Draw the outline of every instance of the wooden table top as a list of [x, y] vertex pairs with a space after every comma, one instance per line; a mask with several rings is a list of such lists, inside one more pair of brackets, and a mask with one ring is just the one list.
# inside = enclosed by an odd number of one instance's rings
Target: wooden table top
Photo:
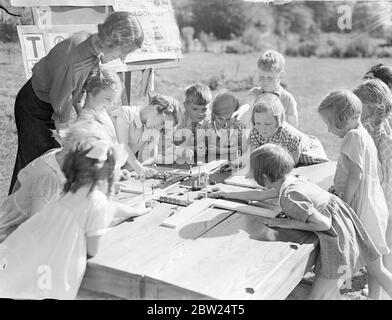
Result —
[[[196, 216], [187, 223], [177, 228], [170, 228], [160, 225], [164, 220], [178, 211], [178, 206], [163, 203], [159, 203], [147, 214], [111, 228], [104, 237], [102, 247], [98, 255], [88, 261], [86, 273], [81, 287], [99, 293], [103, 293], [127, 299], [285, 299], [300, 281], [303, 275], [314, 262], [317, 251], [317, 237], [311, 232], [273, 228], [264, 225], [265, 218], [211, 207]], [[166, 194], [178, 198], [195, 198], [200, 192], [192, 192], [177, 185], [167, 190]], [[136, 199], [137, 195], [120, 194], [124, 198]], [[318, 168], [311, 169], [307, 168], [307, 173], [313, 175]], [[240, 188], [233, 186], [218, 184], [222, 188]], [[207, 186], [211, 189], [217, 186]]]

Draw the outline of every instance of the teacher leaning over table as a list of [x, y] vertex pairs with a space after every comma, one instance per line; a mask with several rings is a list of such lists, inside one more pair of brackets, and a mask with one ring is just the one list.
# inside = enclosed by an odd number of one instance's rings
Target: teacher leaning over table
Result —
[[89, 73], [101, 63], [106, 63], [118, 58], [124, 60], [127, 54], [132, 52], [141, 47], [144, 39], [144, 34], [138, 19], [127, 12], [114, 12], [106, 18], [103, 24], [98, 24], [98, 33], [90, 34], [86, 32], [77, 33], [64, 40], [51, 49], [47, 55], [34, 65], [31, 77], [18, 93], [15, 103], [15, 118], [18, 136], [18, 150], [9, 192], [12, 193], [19, 171], [36, 158], [52, 148], [60, 147], [53, 137], [51, 130], [67, 127], [73, 106], [78, 114], [79, 113], [83, 87]]

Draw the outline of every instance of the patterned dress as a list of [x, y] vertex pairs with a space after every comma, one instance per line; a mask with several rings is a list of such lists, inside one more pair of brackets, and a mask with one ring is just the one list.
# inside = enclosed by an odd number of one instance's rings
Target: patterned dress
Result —
[[253, 128], [250, 135], [250, 141], [251, 151], [258, 147], [267, 143], [277, 144], [283, 147], [291, 154], [293, 154], [299, 150], [299, 156], [298, 165], [309, 165], [328, 161], [328, 159], [321, 143], [316, 137], [307, 135], [301, 132], [286, 122], [283, 122], [282, 126], [278, 128], [276, 132], [272, 137], [266, 138], [263, 137], [256, 128]]
[[339, 279], [348, 278], [363, 267], [380, 257], [380, 254], [361, 222], [351, 207], [336, 196], [329, 193], [316, 185], [303, 178], [288, 176], [281, 187], [279, 200], [281, 208], [287, 217], [304, 222], [305, 222], [316, 210], [331, 220], [331, 229], [324, 231], [319, 231], [315, 232], [319, 240], [320, 250], [314, 270], [317, 276], [324, 279]]
[[[363, 124], [373, 139], [375, 143], [378, 153], [378, 157], [380, 164], [380, 170], [378, 171], [380, 179], [381, 186], [383, 190], [385, 199], [387, 203], [389, 214], [388, 227], [388, 231], [391, 232], [392, 226], [392, 133], [388, 133], [388, 129], [385, 128], [385, 124], [388, 128], [388, 121], [378, 126], [374, 126], [371, 122], [367, 121], [363, 123]], [[389, 248], [391, 248], [392, 244], [392, 234], [387, 233], [386, 237]]]

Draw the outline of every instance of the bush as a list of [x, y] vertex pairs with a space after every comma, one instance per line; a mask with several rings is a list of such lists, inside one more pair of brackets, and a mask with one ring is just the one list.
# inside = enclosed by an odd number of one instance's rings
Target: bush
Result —
[[187, 53], [189, 53], [192, 49], [193, 44], [194, 28], [189, 26], [187, 26], [182, 28], [181, 29], [181, 34], [184, 44], [184, 51]]
[[289, 20], [290, 18], [290, 31], [297, 34], [304, 35], [308, 34], [311, 27], [314, 24], [313, 19], [313, 14], [311, 10], [305, 6], [301, 5], [295, 4], [291, 10], [290, 11]]
[[297, 49], [298, 53], [298, 55], [305, 57], [309, 57], [314, 56], [317, 54], [317, 47], [316, 43], [308, 41], [307, 41], [299, 44]]
[[14, 42], [18, 40], [17, 28], [16, 27], [17, 25], [15, 21], [10, 20], [0, 24], [0, 41], [7, 42]]
[[207, 33], [212, 33], [219, 39], [231, 39], [233, 35], [240, 36], [247, 26], [248, 22], [245, 15], [243, 1], [241, 0], [232, 0], [228, 1], [224, 0], [193, 0], [192, 4], [193, 20], [192, 25], [198, 34], [201, 30]]
[[392, 56], [392, 48], [390, 47], [382, 47], [384, 48], [379, 48], [376, 50], [376, 54], [378, 58], [391, 58]]
[[358, 38], [348, 43], [347, 46], [344, 51], [344, 55], [342, 55], [346, 58], [355, 57], [370, 57], [374, 56], [376, 48], [371, 44], [371, 40], [368, 36], [364, 36], [359, 38]]
[[290, 56], [295, 57], [299, 55], [298, 48], [298, 46], [293, 44], [291, 44], [287, 46], [284, 52], [284, 53], [286, 56]]
[[253, 47], [254, 49], [258, 49], [260, 45], [260, 39], [261, 41], [260, 32], [257, 28], [253, 27], [248, 27], [243, 33], [241, 39], [242, 43], [249, 46]]
[[254, 51], [252, 47], [243, 43], [239, 41], [233, 41], [225, 46], [225, 48], [224, 52], [226, 53], [241, 54], [245, 54], [250, 53]]
[[225, 81], [225, 75], [224, 73], [220, 73], [222, 74], [212, 76], [208, 79], [207, 83], [210, 89], [213, 91], [219, 88], [220, 88], [224, 85]]

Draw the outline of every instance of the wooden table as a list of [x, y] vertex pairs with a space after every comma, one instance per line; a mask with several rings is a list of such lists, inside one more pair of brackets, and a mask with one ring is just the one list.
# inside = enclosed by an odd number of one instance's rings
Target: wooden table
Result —
[[[263, 223], [265, 218], [243, 214], [227, 210], [212, 208], [205, 211], [195, 219], [176, 229], [164, 227], [159, 224], [178, 209], [177, 206], [160, 203], [148, 214], [112, 228], [105, 236], [102, 249], [98, 255], [88, 261], [86, 273], [81, 288], [98, 293], [103, 293], [126, 299], [285, 299], [301, 280], [304, 274], [314, 263], [317, 252], [317, 237], [312, 233], [295, 230], [275, 229], [266, 227]], [[185, 192], [178, 186], [173, 186], [167, 193], [179, 198], [187, 195], [178, 196], [177, 192]], [[307, 167], [308, 174], [314, 175], [315, 171]], [[190, 192], [191, 199], [201, 192]], [[129, 195], [130, 199], [138, 195]]]

